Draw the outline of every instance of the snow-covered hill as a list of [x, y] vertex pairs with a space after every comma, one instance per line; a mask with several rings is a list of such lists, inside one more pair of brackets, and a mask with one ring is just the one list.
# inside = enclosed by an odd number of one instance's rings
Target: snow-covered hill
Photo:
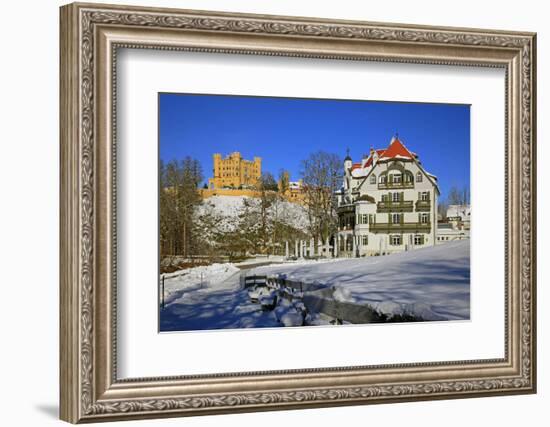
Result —
[[[235, 228], [237, 223], [236, 219], [243, 210], [245, 200], [251, 204], [256, 204], [260, 203], [260, 199], [243, 196], [214, 196], [204, 200], [198, 209], [198, 214], [201, 215], [207, 213], [214, 215], [218, 220], [218, 224], [220, 228], [226, 231], [231, 231]], [[300, 230], [305, 230], [308, 224], [307, 214], [304, 208], [298, 204], [285, 201], [278, 201], [273, 204], [269, 210], [271, 216], [284, 223]]]

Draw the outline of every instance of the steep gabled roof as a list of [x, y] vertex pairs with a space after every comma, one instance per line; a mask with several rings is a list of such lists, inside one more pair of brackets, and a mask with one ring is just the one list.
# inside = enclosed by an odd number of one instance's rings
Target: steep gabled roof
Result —
[[414, 159], [415, 155], [409, 151], [397, 137], [394, 137], [391, 142], [388, 148], [384, 152], [381, 158], [385, 159], [400, 158]]
[[[375, 150], [380, 160], [385, 161], [392, 159], [405, 159], [412, 160], [426, 176], [429, 181], [433, 184], [438, 192], [439, 194], [439, 190], [437, 182], [437, 177], [425, 171], [420, 162], [416, 153], [409, 151], [396, 135], [392, 139], [387, 149], [377, 149]], [[365, 162], [364, 166], [359, 168], [354, 164], [351, 170], [356, 172], [352, 175], [354, 178], [363, 179], [355, 189], [359, 189], [375, 169], [374, 167], [367, 171], [366, 169], [373, 164], [373, 151], [371, 148], [371, 153]], [[366, 173], [361, 173], [363, 171]]]
[[[372, 165], [373, 159], [373, 158], [372, 154], [370, 154], [366, 162], [364, 167], [368, 167]], [[384, 149], [377, 149], [376, 152], [378, 155], [378, 157], [382, 157], [382, 156], [385, 151]]]

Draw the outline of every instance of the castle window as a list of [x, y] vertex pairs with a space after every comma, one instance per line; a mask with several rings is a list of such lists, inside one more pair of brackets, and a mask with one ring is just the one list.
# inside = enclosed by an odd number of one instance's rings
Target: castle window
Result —
[[391, 235], [390, 238], [390, 245], [396, 246], [397, 245], [401, 245], [401, 236], [399, 235]]
[[374, 175], [371, 175], [370, 180], [370, 184], [376, 184], [376, 175], [372, 174]]
[[419, 171], [416, 175], [416, 182], [422, 182], [422, 173], [420, 172]]

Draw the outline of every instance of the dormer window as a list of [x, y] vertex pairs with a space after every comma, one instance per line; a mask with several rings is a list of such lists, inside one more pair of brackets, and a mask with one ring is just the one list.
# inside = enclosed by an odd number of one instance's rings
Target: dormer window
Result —
[[385, 175], [381, 175], [379, 178], [379, 183], [382, 184], [386, 184], [387, 180], [387, 176]]
[[422, 173], [420, 172], [419, 171], [416, 175], [416, 182], [422, 182]]

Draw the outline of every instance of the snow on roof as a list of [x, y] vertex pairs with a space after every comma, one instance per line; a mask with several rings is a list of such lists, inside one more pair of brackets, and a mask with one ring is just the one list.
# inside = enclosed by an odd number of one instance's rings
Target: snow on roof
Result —
[[394, 137], [391, 142], [388, 148], [384, 152], [382, 158], [386, 159], [397, 158], [408, 159], [412, 159], [415, 157], [403, 144], [397, 137]]
[[357, 169], [352, 169], [351, 173], [352, 177], [356, 178], [365, 177], [368, 173], [368, 169], [366, 168], [355, 168]]

